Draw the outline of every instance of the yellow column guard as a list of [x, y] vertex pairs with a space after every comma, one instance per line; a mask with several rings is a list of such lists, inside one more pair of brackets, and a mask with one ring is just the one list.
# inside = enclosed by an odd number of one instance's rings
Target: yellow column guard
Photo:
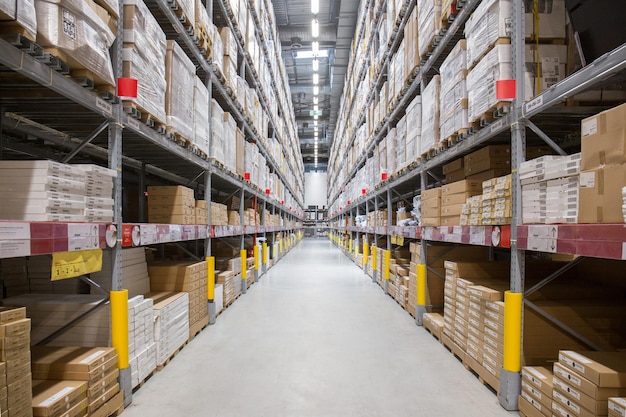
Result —
[[372, 271], [377, 271], [377, 247], [378, 246], [374, 245], [372, 247]]
[[254, 247], [254, 270], [259, 270], [259, 247], [260, 246], [256, 245]]
[[506, 291], [505, 296], [504, 327], [504, 361], [503, 366], [506, 371], [511, 372], [520, 372], [521, 368], [521, 343], [522, 321], [522, 308], [523, 294]]
[[384, 279], [388, 281], [390, 278], [390, 273], [389, 269], [390, 267], [391, 251], [389, 250], [385, 250], [384, 253], [384, 258], [385, 256], [384, 263], [384, 267], [383, 265], [384, 271]]
[[416, 297], [417, 297], [416, 301], [418, 306], [426, 306], [426, 295], [427, 273], [427, 269], [425, 264], [418, 264], [416, 274], [417, 272], [417, 292]]
[[207, 299], [213, 302], [215, 293], [215, 257], [206, 257], [207, 267], [207, 278], [208, 282], [207, 293]]
[[241, 261], [242, 267], [242, 271], [241, 276], [242, 274], [242, 280], [246, 280], [247, 276], [247, 251], [243, 248], [240, 252]]
[[129, 365], [129, 351], [128, 328], [128, 290], [124, 289], [125, 290], [113, 291], [110, 292], [111, 326], [111, 330], [112, 346], [117, 349], [118, 357], [118, 369], [126, 369]]
[[263, 258], [263, 263], [264, 265], [268, 263], [268, 251], [267, 242], [263, 242], [262, 246]]
[[364, 243], [363, 246], [363, 264], [366, 265], [368, 264], [369, 252], [369, 245], [368, 243]]

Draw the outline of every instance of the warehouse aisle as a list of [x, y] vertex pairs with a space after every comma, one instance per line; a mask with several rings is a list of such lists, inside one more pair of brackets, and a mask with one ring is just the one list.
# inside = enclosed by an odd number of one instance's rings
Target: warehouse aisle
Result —
[[518, 415], [501, 409], [495, 395], [482, 385], [450, 353], [422, 328], [416, 327], [414, 320], [326, 239], [305, 239], [244, 295], [219, 316], [216, 324], [204, 330], [161, 371], [148, 381], [133, 397], [133, 404], [122, 414], [127, 417], [159, 416], [308, 417], [338, 416], [485, 417]]

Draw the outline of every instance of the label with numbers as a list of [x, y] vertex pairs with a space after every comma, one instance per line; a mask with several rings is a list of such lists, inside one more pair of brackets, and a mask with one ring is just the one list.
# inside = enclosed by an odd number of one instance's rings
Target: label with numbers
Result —
[[140, 122], [136, 119], [132, 117], [128, 116], [127, 121], [128, 126], [137, 131], [139, 131], [141, 130], [141, 126]]
[[525, 112], [530, 112], [535, 110], [543, 105], [543, 96], [539, 96], [529, 101], [525, 104]]
[[102, 249], [95, 249], [89, 250], [69, 252], [63, 252], [53, 253], [52, 258], [52, 263], [51, 280], [53, 281], [76, 277], [86, 274], [100, 271], [102, 268]]
[[112, 114], [112, 104], [100, 98], [96, 98], [96, 104], [97, 108], [103, 111], [107, 116], [111, 116]]

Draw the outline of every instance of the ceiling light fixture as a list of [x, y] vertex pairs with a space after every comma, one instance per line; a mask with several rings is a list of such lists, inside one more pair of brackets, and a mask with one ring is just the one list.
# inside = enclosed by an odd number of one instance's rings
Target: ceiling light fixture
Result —
[[312, 52], [314, 56], [317, 56], [319, 53], [319, 42], [317, 41], [313, 41], [312, 44]]
[[317, 129], [318, 123], [317, 121], [314, 121], [314, 125]]
[[310, 59], [315, 57], [316, 56], [323, 58], [328, 57], [328, 49], [320, 49], [318, 53], [317, 54], [313, 54], [313, 52], [309, 50], [300, 50], [296, 52], [296, 59]]
[[313, 58], [312, 65], [313, 71], [318, 71], [319, 69], [319, 61], [316, 57], [314, 60]]
[[316, 113], [317, 112], [319, 111], [319, 107], [318, 105], [314, 105], [313, 109]]
[[315, 85], [319, 84], [319, 75], [318, 73], [314, 73], [313, 76], [313, 84]]
[[314, 95], [318, 95], [319, 93], [319, 86], [315, 85], [313, 88], [313, 93]]
[[312, 0], [311, 3], [311, 11], [314, 15], [315, 14], [319, 13], [319, 0]]
[[319, 98], [316, 96], [314, 96], [313, 99], [313, 103], [317, 105], [319, 102]]
[[312, 37], [315, 38], [319, 37], [319, 23], [317, 19], [313, 19], [312, 22]]
[[314, 120], [318, 120], [318, 116], [316, 114], [314, 117]]

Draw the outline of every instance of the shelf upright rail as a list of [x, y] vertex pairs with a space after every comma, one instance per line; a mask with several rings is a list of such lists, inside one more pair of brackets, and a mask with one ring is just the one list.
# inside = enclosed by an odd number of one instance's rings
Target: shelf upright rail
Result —
[[521, 185], [518, 169], [521, 163], [525, 160], [526, 142], [526, 126], [522, 114], [524, 99], [524, 67], [525, 59], [524, 50], [525, 38], [524, 15], [524, 3], [520, 1], [512, 2], [512, 37], [511, 41], [514, 78], [516, 81], [516, 95], [512, 105], [513, 109], [513, 114], [511, 126], [511, 143], [512, 193], [512, 202], [513, 214], [511, 224], [511, 253], [510, 288], [505, 294], [504, 359], [500, 374], [499, 401], [502, 407], [509, 411], [518, 410], [518, 399], [521, 389], [522, 302], [523, 298], [525, 267], [525, 252], [517, 248], [517, 225], [522, 223], [522, 212]]
[[[118, 234], [115, 244], [111, 250], [112, 273], [111, 280], [111, 324], [112, 346], [117, 348], [118, 353], [119, 381], [120, 389], [124, 394], [124, 402], [125, 408], [132, 403], [132, 381], [131, 376], [132, 370], [129, 363], [128, 349], [129, 345], [128, 334], [128, 291], [122, 287], [122, 248], [121, 233], [123, 220], [122, 213], [122, 131], [123, 127], [122, 120], [123, 115], [122, 102], [112, 104], [113, 122], [108, 125], [108, 168], [117, 171], [117, 176], [113, 179], [114, 185], [114, 223], [117, 228]], [[123, 23], [124, 19], [123, 6], [120, 5], [117, 29], [119, 34], [112, 47], [116, 52], [116, 59], [113, 63], [113, 68], [116, 79], [122, 76]]]
[[[377, 223], [374, 227], [374, 237], [372, 249], [372, 282], [376, 283], [378, 277], [379, 263], [381, 260], [377, 260], [378, 240], [377, 227]], [[376, 214], [376, 219], [378, 218], [379, 204], [379, 199], [378, 194], [374, 193], [374, 207]]]
[[[423, 326], [423, 315], [427, 312], [426, 307], [427, 274], [427, 241], [422, 236], [420, 247], [420, 262], [417, 266], [417, 270], [415, 271], [417, 279], [416, 286], [416, 324], [419, 326]], [[420, 171], [420, 180], [421, 184], [420, 191], [422, 193], [427, 189], [428, 181], [428, 175], [426, 171]]]

